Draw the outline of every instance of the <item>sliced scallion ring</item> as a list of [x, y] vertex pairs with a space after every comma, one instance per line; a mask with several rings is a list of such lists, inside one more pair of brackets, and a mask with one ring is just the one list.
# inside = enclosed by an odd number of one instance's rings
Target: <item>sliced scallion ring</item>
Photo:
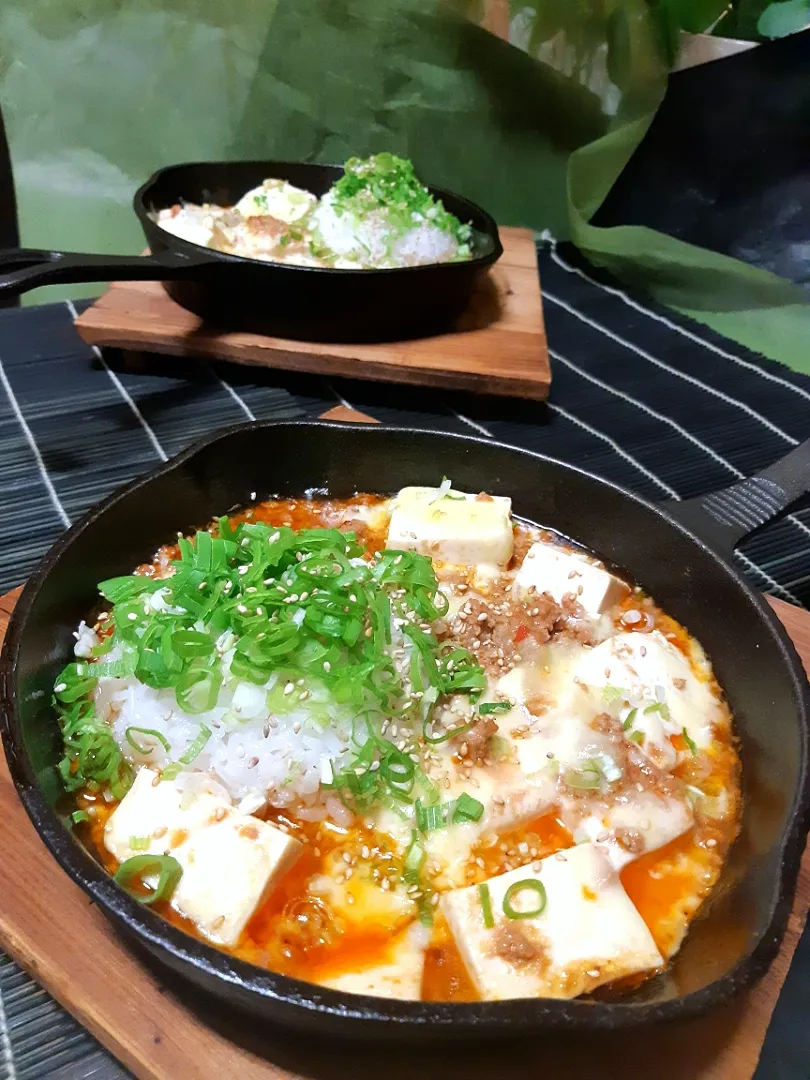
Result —
[[[503, 911], [507, 918], [515, 920], [537, 917], [543, 912], [546, 906], [547, 898], [546, 889], [542, 882], [537, 879], [527, 878], [514, 883], [505, 892], [502, 905]], [[516, 909], [512, 904], [512, 900], [520, 893], [532, 892], [536, 894], [536, 902], [534, 907], [526, 910]]]
[[[176, 859], [169, 855], [152, 855], [146, 854], [131, 857], [121, 864], [114, 876], [114, 880], [127, 892], [142, 904], [149, 905], [159, 901], [170, 899], [182, 875], [182, 867]], [[144, 878], [158, 874], [157, 886], [146, 895], [132, 885], [144, 886]]]
[[149, 737], [161, 744], [166, 753], [169, 753], [171, 748], [169, 742], [163, 734], [156, 729], [131, 726], [125, 730], [125, 737], [128, 743], [139, 753], [145, 756], [152, 752], [152, 747], [140, 745], [133, 737], [133, 733], [135, 733]]

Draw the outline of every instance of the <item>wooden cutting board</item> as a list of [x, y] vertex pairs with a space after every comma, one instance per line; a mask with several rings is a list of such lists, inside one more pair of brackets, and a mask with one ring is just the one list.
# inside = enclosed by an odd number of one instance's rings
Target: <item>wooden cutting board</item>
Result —
[[297, 371], [540, 399], [547, 397], [551, 379], [534, 237], [530, 230], [504, 227], [499, 230], [505, 253], [484, 280], [453, 332], [414, 340], [381, 344], [332, 344], [290, 340], [246, 332], [219, 332], [171, 300], [158, 282], [121, 282], [114, 284], [75, 321], [80, 335], [91, 345], [131, 351], [220, 360]]
[[[17, 798], [4, 759], [0, 758], [0, 944], [140, 1080], [414, 1080], [524, 1080], [565, 1076], [565, 1080], [622, 1080], [655, 1074], [657, 1080], [747, 1080], [754, 1072], [765, 1033], [810, 906], [810, 850], [805, 853], [796, 899], [781, 952], [762, 983], [746, 996], [706, 1016], [660, 1028], [587, 1038], [554, 1037], [440, 1051], [421, 1050], [416, 1039], [396, 1050], [309, 1038], [257, 1022], [245, 1022], [187, 990], [130, 949], [47, 852]], [[787, 629], [810, 673], [810, 613], [776, 600], [770, 602]], [[0, 642], [20, 591], [0, 597]], [[358, 420], [356, 413], [339, 407], [326, 415], [332, 420]]]

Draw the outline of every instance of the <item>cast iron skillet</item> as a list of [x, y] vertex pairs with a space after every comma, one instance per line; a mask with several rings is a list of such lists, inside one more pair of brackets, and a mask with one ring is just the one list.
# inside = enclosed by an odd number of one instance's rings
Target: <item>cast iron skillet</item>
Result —
[[[63, 536], [29, 580], [12, 618], [0, 664], [4, 745], [15, 785], [33, 823], [54, 857], [116, 925], [189, 983], [246, 1012], [315, 1032], [396, 1038], [420, 1029], [426, 1038], [612, 1028], [693, 1014], [717, 1004], [761, 978], [778, 949], [790, 911], [808, 819], [808, 685], [800, 663], [777, 618], [731, 565], [731, 548], [740, 538], [779, 512], [810, 486], [810, 442], [761, 474], [705, 499], [661, 507], [561, 462], [489, 441], [425, 431], [317, 423], [258, 423], [225, 429], [109, 498]], [[624, 569], [703, 642], [734, 713], [744, 768], [744, 825], [706, 914], [695, 923], [669, 971], [623, 997], [597, 1001], [522, 1000], [499, 1003], [458, 1004], [386, 1001], [321, 989], [235, 960], [172, 927], [121, 891], [65, 827], [55, 806], [61, 791], [54, 766], [60, 755], [60, 737], [49, 702], [54, 677], [71, 656], [72, 630], [94, 605], [98, 580], [130, 571], [168, 538], [256, 497], [300, 495], [313, 487], [343, 498], [359, 490], [386, 493], [409, 484], [436, 484], [445, 473], [461, 488], [510, 494], [517, 516], [560, 530]]]
[[265, 161], [179, 164], [157, 171], [135, 194], [133, 204], [152, 254], [148, 256], [115, 256], [18, 249], [0, 253], [0, 294], [17, 294], [45, 284], [124, 280], [160, 280], [173, 299], [210, 322], [230, 327], [252, 328], [305, 339], [391, 339], [414, 336], [449, 326], [466, 308], [479, 279], [503, 252], [496, 223], [484, 210], [460, 196], [435, 188], [429, 189], [460, 220], [473, 226], [471, 261], [364, 271], [276, 264], [225, 254], [179, 239], [158, 226], [151, 215], [181, 201], [230, 205], [267, 177], [281, 178], [320, 196], [344, 173], [341, 166]]

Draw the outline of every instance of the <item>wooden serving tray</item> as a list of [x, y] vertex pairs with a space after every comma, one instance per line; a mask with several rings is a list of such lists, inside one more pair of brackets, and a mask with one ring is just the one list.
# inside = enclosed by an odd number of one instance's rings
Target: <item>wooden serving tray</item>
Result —
[[[461, 1044], [449, 1050], [420, 1049], [416, 1037], [400, 1048], [314, 1039], [263, 1023], [245, 1021], [195, 994], [130, 948], [45, 849], [17, 797], [4, 759], [0, 754], [0, 820], [3, 824], [0, 852], [0, 944], [140, 1080], [381, 1080], [522, 1080], [563, 1075], [568, 1080], [627, 1080], [654, 1063], [656, 1080], [748, 1080], [754, 1073], [767, 1027], [810, 907], [810, 848], [805, 852], [794, 906], [780, 953], [763, 981], [749, 994], [705, 1016], [661, 1027], [589, 1037], [549, 1037], [466, 1048]], [[769, 597], [774, 610], [784, 624], [810, 674], [810, 613]], [[0, 643], [18, 595], [19, 589], [0, 598]], [[339, 406], [324, 418], [347, 421], [370, 419]]]
[[313, 343], [244, 332], [219, 332], [171, 300], [158, 282], [122, 282], [114, 284], [75, 321], [78, 331], [88, 344], [131, 351], [213, 359], [298, 371], [538, 399], [547, 397], [551, 379], [534, 238], [530, 230], [504, 227], [500, 231], [504, 254], [485, 279], [453, 332], [431, 337], [384, 344], [345, 344]]

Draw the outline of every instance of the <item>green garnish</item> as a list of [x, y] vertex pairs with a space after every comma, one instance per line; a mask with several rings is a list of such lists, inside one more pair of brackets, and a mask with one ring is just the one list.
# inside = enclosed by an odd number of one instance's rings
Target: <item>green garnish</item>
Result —
[[489, 887], [485, 882], [478, 885], [478, 890], [485, 927], [489, 929], [493, 928], [495, 924], [493, 915]]
[[508, 702], [498, 701], [500, 702], [486, 702], [479, 705], [478, 710], [480, 714], [485, 715], [500, 712], [511, 711], [512, 705]]
[[471, 821], [475, 822], [479, 820], [484, 812], [484, 805], [478, 800], [469, 795], [465, 792], [462, 792], [455, 804], [452, 818], [453, 824]]
[[169, 742], [163, 734], [155, 729], [130, 726], [125, 731], [125, 737], [128, 743], [139, 753], [145, 756], [152, 752], [153, 747], [145, 746], [138, 743], [133, 737], [133, 733], [135, 733], [147, 736], [155, 740], [161, 744], [165, 752], [169, 753], [171, 748]]
[[447, 211], [440, 200], [435, 199], [415, 175], [413, 164], [409, 160], [384, 152], [365, 159], [351, 158], [346, 162], [344, 174], [331, 188], [332, 205], [337, 215], [349, 214], [361, 219], [369, 214], [382, 212], [389, 227], [400, 236], [420, 223], [428, 223], [453, 236], [459, 244], [458, 258], [469, 257], [472, 228]]
[[652, 714], [657, 712], [664, 721], [671, 721], [670, 712], [667, 705], [662, 702], [657, 702], [644, 708], [644, 715]]
[[685, 726], [682, 730], [683, 737], [693, 757], [698, 755], [698, 749], [696, 744], [689, 734]]
[[594, 790], [601, 786], [603, 779], [603, 773], [597, 762], [592, 759], [583, 764], [580, 769], [569, 768], [564, 771], [563, 778], [565, 784], [575, 790]]
[[[121, 798], [132, 778], [108, 726], [95, 715], [92, 698], [99, 677], [133, 676], [149, 687], [172, 691], [180, 710], [193, 716], [207, 713], [217, 704], [221, 685], [243, 681], [266, 689], [267, 711], [278, 716], [307, 704], [313, 723], [333, 724], [336, 715], [353, 724], [350, 752], [326, 784], [352, 809], [360, 814], [379, 803], [408, 819], [418, 798], [427, 806], [439, 802], [437, 790], [414, 759], [419, 731], [429, 744], [441, 743], [473, 726], [475, 718], [448, 731], [433, 725], [435, 705], [451, 694], [465, 694], [474, 702], [487, 685], [484, 671], [466, 648], [439, 640], [428, 627], [447, 613], [449, 600], [440, 590], [430, 558], [414, 552], [386, 550], [369, 559], [354, 534], [323, 528], [300, 530], [249, 522], [234, 526], [223, 516], [214, 535], [206, 530], [178, 541], [179, 556], [169, 577], [158, 580], [140, 575], [110, 579], [101, 585], [110, 606], [104, 648], [116, 660], [67, 666], [53, 688], [66, 742], [61, 772], [70, 790], [90, 783], [115, 785], [114, 794]], [[205, 725], [183, 754], [162, 769], [162, 779], [170, 780], [196, 759], [212, 735]], [[149, 754], [151, 739], [169, 754], [170, 742], [156, 729], [129, 727], [125, 739], [139, 754]], [[412, 737], [402, 750], [384, 736], [391, 720]], [[230, 711], [226, 723], [239, 724], [239, 708]], [[160, 604], [149, 600], [160, 589]]]
[[185, 752], [179, 757], [178, 761], [183, 764], [190, 764], [198, 757], [212, 735], [211, 729], [204, 725], [201, 725], [201, 730]]
[[632, 732], [628, 735], [628, 739], [638, 745], [642, 744], [644, 740], [644, 732], [637, 730]]
[[416, 830], [412, 830], [411, 842], [406, 852], [403, 867], [403, 879], [408, 886], [419, 886], [422, 894], [418, 902], [420, 913], [420, 920], [424, 926], [429, 927], [433, 924], [433, 908], [424, 886], [421, 875], [421, 871], [426, 858], [426, 853]]
[[631, 709], [623, 723], [623, 730], [626, 731], [630, 730], [632, 727], [638, 712], [637, 708]]
[[[127, 892], [142, 904], [150, 905], [158, 901], [169, 900], [182, 875], [182, 867], [176, 859], [168, 855], [147, 855], [134, 856], [123, 862], [114, 875], [114, 879]], [[146, 894], [141, 890], [145, 887], [144, 878], [158, 874], [158, 881], [154, 890]], [[141, 888], [132, 888], [136, 884]]]
[[90, 820], [90, 816], [88, 812], [84, 810], [78, 810], [71, 813], [71, 820], [74, 825], [77, 825]]
[[146, 851], [149, 847], [151, 842], [149, 837], [142, 837], [132, 836], [129, 840], [129, 845], [132, 850], [139, 851]]
[[602, 699], [603, 703], [608, 705], [618, 700], [622, 700], [625, 698], [626, 694], [625, 690], [619, 687], [607, 685], [603, 688], [602, 695]]
[[[547, 900], [546, 890], [542, 882], [536, 879], [524, 879], [514, 883], [507, 889], [503, 899], [503, 910], [508, 919], [523, 919], [536, 917], [542, 913], [545, 908]], [[535, 892], [537, 898], [535, 907], [527, 910], [517, 910], [512, 905], [512, 900], [519, 892]]]
[[70, 664], [61, 672], [55, 684], [53, 703], [58, 713], [65, 752], [57, 767], [66, 790], [70, 792], [87, 786], [92, 792], [107, 784], [116, 798], [122, 798], [133, 781], [132, 769], [124, 759], [109, 727], [95, 715], [92, 698], [88, 696], [95, 690], [97, 679], [84, 675], [82, 669], [85, 665]]

